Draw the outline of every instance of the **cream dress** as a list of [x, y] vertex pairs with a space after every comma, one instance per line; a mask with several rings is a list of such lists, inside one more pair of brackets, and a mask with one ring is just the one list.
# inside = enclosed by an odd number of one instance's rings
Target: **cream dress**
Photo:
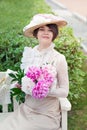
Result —
[[17, 110], [14, 111], [16, 112], [11, 113], [10, 116], [5, 119], [0, 125], [0, 130], [60, 130], [60, 121], [61, 119], [59, 107], [58, 97], [65, 97], [68, 95], [69, 87], [68, 79], [67, 64], [66, 60], [64, 55], [61, 54], [54, 50], [54, 44], [52, 43], [48, 48], [41, 51], [41, 52], [37, 50], [38, 46], [34, 47], [33, 49], [29, 47], [25, 47], [24, 49], [23, 56], [22, 60], [21, 69], [24, 69], [26, 73], [26, 71], [29, 66], [41, 66], [44, 64], [52, 64], [54, 67], [56, 71], [55, 75], [55, 79], [54, 81], [47, 97], [43, 99], [36, 99], [32, 97], [27, 89], [26, 85], [24, 90], [24, 88], [22, 88], [24, 92], [25, 90], [26, 96], [26, 98], [25, 103], [21, 104]]

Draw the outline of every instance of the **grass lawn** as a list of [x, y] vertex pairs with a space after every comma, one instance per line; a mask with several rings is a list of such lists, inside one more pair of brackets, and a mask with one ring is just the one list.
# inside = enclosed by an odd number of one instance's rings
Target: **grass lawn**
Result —
[[0, 0], [0, 32], [1, 32], [5, 31], [9, 29], [9, 30], [14, 29], [18, 30], [22, 30], [23, 27], [27, 24], [28, 24], [31, 19], [31, 18], [34, 14], [41, 13], [47, 13], [51, 12], [51, 10], [48, 6], [44, 1], [45, 0], [25, 0], [27, 1], [23, 0]]
[[[4, 32], [8, 32], [12, 30], [16, 30], [18, 32], [16, 33], [21, 32], [22, 34], [22, 28], [27, 24], [28, 24], [31, 19], [31, 18], [34, 14], [41, 13], [47, 13], [51, 12], [51, 10], [45, 2], [44, 0], [0, 0], [0, 33]], [[79, 100], [77, 105], [72, 106], [72, 110], [69, 113], [69, 130], [87, 130], [87, 74], [86, 74], [83, 85], [84, 89], [85, 87], [86, 92], [85, 92], [82, 94], [81, 95], [80, 100]], [[84, 71], [87, 71], [87, 63], [85, 63], [85, 67], [83, 64], [83, 67]]]

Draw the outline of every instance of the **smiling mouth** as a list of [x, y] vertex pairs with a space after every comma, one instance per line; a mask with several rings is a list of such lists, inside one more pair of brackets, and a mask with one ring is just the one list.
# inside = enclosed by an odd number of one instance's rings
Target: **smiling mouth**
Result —
[[41, 37], [45, 39], [49, 39], [49, 37], [45, 36]]

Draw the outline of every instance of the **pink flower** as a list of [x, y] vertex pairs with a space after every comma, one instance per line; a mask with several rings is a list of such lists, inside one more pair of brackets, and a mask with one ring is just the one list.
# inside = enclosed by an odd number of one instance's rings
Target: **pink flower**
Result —
[[50, 88], [54, 80], [54, 76], [53, 75], [49, 69], [49, 68], [45, 66], [46, 67], [35, 67], [33, 66], [29, 68], [26, 74], [27, 78], [31, 79], [35, 84], [34, 88], [33, 86], [32, 89], [32, 96], [37, 99], [42, 99], [46, 97], [48, 95], [49, 91]]
[[51, 85], [54, 79], [53, 75], [50, 73], [49, 73], [47, 69], [49, 69], [45, 67], [45, 68], [42, 69], [42, 73], [44, 78], [46, 81], [47, 82], [49, 83], [49, 87]]
[[49, 92], [49, 88], [48, 85], [45, 80], [42, 80], [38, 81], [38, 82], [35, 86], [32, 91], [32, 96], [37, 99], [41, 99], [47, 96], [48, 92]]
[[31, 66], [33, 67], [29, 68], [26, 74], [26, 76], [34, 81], [38, 79], [40, 77], [41, 73], [41, 72], [40, 68], [35, 67]]

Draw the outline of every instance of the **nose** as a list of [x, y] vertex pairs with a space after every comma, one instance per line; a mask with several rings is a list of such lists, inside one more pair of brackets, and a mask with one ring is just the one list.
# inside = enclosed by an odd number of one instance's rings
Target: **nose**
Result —
[[49, 31], [47, 29], [46, 31], [45, 29], [44, 34], [47, 35]]

